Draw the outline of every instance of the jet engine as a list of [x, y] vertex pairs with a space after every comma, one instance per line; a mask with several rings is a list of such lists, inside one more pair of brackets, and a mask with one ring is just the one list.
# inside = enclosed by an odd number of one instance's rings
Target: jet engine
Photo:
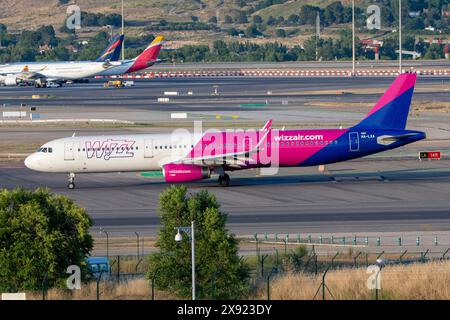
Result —
[[14, 76], [6, 76], [3, 80], [5, 86], [16, 86], [18, 85], [20, 81], [21, 80]]
[[182, 164], [167, 164], [163, 166], [163, 172], [166, 182], [186, 182], [193, 181], [210, 178], [211, 173], [210, 168], [196, 165]]

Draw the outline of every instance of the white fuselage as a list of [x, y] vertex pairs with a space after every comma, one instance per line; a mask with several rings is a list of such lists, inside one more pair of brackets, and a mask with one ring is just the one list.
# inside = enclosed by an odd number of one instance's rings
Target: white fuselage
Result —
[[50, 80], [76, 80], [76, 79], [92, 77], [110, 67], [103, 62], [93, 62], [86, 61], [82, 62], [41, 62], [19, 63], [0, 65], [0, 75], [9, 76], [19, 75], [25, 72], [31, 74], [35, 73], [41, 75]]
[[131, 68], [135, 61], [133, 60], [123, 60], [125, 61], [115, 62], [111, 62], [112, 66], [112, 67], [97, 74], [97, 76], [107, 76], [122, 75], [127, 73], [130, 68]]
[[38, 171], [59, 173], [130, 172], [160, 170], [164, 164], [170, 163], [183, 158], [190, 152], [197, 141], [201, 139], [201, 135], [193, 134], [187, 132], [179, 134], [148, 134], [74, 137], [58, 139], [46, 143], [36, 152], [27, 157], [25, 163], [28, 168]]

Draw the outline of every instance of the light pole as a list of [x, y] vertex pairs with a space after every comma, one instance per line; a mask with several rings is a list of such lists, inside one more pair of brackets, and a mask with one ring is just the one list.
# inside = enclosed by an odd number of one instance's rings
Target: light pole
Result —
[[356, 61], [355, 42], [355, 2], [356, 1], [352, 0], [352, 74], [354, 77], [356, 70], [355, 72], [356, 66]]
[[175, 241], [177, 242], [181, 242], [183, 240], [182, 233], [186, 233], [188, 235], [191, 242], [191, 246], [192, 278], [192, 300], [196, 300], [196, 296], [195, 275], [195, 223], [193, 220], [191, 223], [191, 227], [179, 227], [174, 229], [177, 229], [177, 233], [175, 237]]
[[140, 253], [139, 245], [140, 241], [139, 234], [138, 232], [134, 232], [137, 238], [137, 256], [139, 259]]
[[[122, 35], [124, 35], [124, 0], [122, 0], [121, 12], [122, 18]], [[125, 44], [125, 40], [123, 38], [122, 45], [122, 60], [125, 60], [125, 47], [124, 42]]]
[[403, 73], [402, 72], [402, 2], [403, 1], [399, 0], [399, 40], [399, 74]]
[[109, 261], [109, 235], [107, 231], [105, 230], [102, 229], [104, 228], [100, 228], [100, 233], [105, 233], [107, 241], [106, 243], [107, 251], [107, 257]]

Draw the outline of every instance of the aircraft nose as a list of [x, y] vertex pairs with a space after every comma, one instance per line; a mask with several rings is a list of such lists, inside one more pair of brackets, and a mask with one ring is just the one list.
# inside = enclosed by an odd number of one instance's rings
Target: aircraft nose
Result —
[[27, 168], [38, 171], [40, 166], [39, 165], [39, 157], [34, 153], [30, 155], [25, 159], [24, 163]]

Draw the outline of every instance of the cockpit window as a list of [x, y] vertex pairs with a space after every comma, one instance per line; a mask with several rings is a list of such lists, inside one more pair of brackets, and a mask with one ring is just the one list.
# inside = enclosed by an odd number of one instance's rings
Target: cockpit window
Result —
[[53, 148], [42, 147], [38, 149], [37, 152], [47, 153], [51, 153], [53, 152]]

